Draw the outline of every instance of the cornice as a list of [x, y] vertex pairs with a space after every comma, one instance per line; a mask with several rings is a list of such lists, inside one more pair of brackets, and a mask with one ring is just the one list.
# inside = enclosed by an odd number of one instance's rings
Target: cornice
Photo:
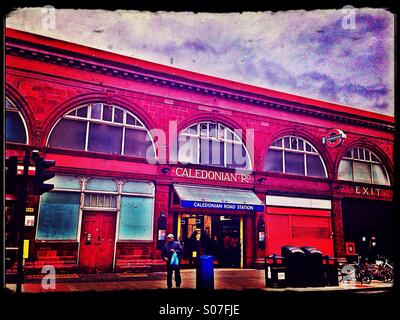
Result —
[[160, 72], [126, 64], [94, 57], [80, 53], [64, 50], [48, 46], [40, 45], [14, 38], [6, 37], [6, 54], [21, 57], [32, 60], [40, 61], [57, 65], [82, 70], [133, 81], [185, 91], [225, 100], [254, 105], [281, 111], [298, 114], [305, 115], [330, 121], [341, 122], [357, 126], [369, 127], [378, 130], [389, 132], [394, 132], [394, 124], [389, 122], [360, 115], [354, 114], [349, 114], [339, 111], [334, 111], [313, 105], [308, 105], [281, 99], [269, 97], [261, 94], [224, 87], [216, 84], [212, 84], [185, 78], [177, 75]]

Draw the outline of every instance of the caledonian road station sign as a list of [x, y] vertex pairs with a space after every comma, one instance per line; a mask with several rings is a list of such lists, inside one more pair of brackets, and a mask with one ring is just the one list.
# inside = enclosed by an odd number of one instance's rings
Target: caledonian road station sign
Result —
[[228, 172], [209, 170], [200, 169], [188, 168], [177, 167], [177, 168], [172, 169], [172, 174], [178, 177], [204, 180], [224, 182], [253, 183], [253, 178], [251, 174], [245, 173], [232, 172]]

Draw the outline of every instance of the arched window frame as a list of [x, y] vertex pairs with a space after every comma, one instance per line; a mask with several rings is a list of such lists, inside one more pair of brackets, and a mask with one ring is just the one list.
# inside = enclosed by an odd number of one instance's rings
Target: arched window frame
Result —
[[[29, 144], [29, 140], [28, 129], [27, 124], [22, 114], [12, 101], [13, 100], [9, 99], [6, 95], [6, 111], [18, 113], [19, 116], [23, 124], [25, 133], [25, 140], [24, 144]], [[11, 140], [10, 142], [12, 142]]]
[[[229, 168], [229, 165], [227, 163], [227, 155], [226, 153], [227, 143], [233, 143], [231, 144], [241, 145], [245, 149], [248, 167], [244, 168], [237, 168], [235, 169], [252, 170], [252, 164], [248, 150], [241, 137], [237, 134], [232, 129], [221, 123], [212, 121], [202, 121], [197, 123], [190, 125], [180, 132], [178, 136], [186, 136], [194, 138], [197, 138], [197, 158], [195, 162], [189, 162], [192, 164], [196, 164], [203, 165], [212, 166], [212, 164], [200, 164], [201, 156], [201, 151], [200, 140], [207, 140], [223, 142], [224, 144], [224, 168]], [[211, 134], [212, 128], [211, 130], [212, 125], [216, 127], [215, 134]], [[178, 157], [178, 161], [180, 162], [183, 160]], [[178, 154], [179, 156], [179, 149]]]
[[[282, 173], [286, 174], [285, 161], [285, 151], [299, 153], [303, 154], [304, 168], [304, 176], [309, 176], [307, 172], [307, 155], [319, 156], [321, 162], [324, 170], [324, 177], [320, 178], [328, 178], [327, 169], [325, 163], [319, 152], [317, 150], [311, 143], [304, 139], [300, 137], [293, 135], [285, 135], [275, 140], [270, 146], [268, 150], [277, 150], [282, 151], [282, 167], [283, 169]], [[285, 145], [285, 138], [289, 138], [289, 146]], [[299, 141], [301, 141], [303, 145], [303, 151], [299, 147]], [[292, 141], [296, 141], [296, 144], [292, 143]], [[314, 175], [309, 177], [315, 177]]]
[[[338, 180], [358, 182], [376, 184], [382, 185], [386, 185], [391, 186], [391, 181], [388, 172], [385, 166], [377, 155], [373, 152], [367, 148], [359, 147], [354, 147], [346, 152], [339, 162], [339, 168], [343, 160], [351, 161], [352, 175], [352, 180], [347, 180], [339, 177], [339, 169], [338, 172]], [[354, 164], [355, 162], [368, 163], [370, 171], [371, 182], [359, 181], [355, 179], [355, 169]], [[376, 183], [374, 180], [373, 169], [373, 165], [379, 165], [382, 169], [386, 179], [388, 183], [386, 184]]]
[[[88, 150], [89, 140], [89, 129], [90, 123], [100, 124], [117, 127], [122, 127], [121, 149], [119, 155], [124, 155], [125, 147], [125, 135], [126, 129], [144, 130], [150, 138], [151, 143], [153, 147], [154, 157], [157, 158], [157, 155], [154, 140], [150, 132], [141, 120], [136, 115], [122, 107], [112, 104], [97, 102], [78, 106], [65, 114], [53, 125], [47, 138], [46, 145], [48, 146], [50, 138], [54, 129], [62, 119], [68, 119], [70, 120], [86, 122], [86, 132], [84, 148], [82, 151], [95, 152], [91, 150]], [[112, 108], [111, 115], [111, 120], [103, 120], [104, 106], [108, 106]], [[99, 114], [99, 118], [92, 117], [92, 111], [95, 105], [101, 105], [101, 109]], [[122, 122], [116, 122], [116, 110], [122, 111]], [[84, 109], [87, 107], [86, 116], [79, 114], [80, 110]], [[82, 149], [73, 149], [77, 151]]]

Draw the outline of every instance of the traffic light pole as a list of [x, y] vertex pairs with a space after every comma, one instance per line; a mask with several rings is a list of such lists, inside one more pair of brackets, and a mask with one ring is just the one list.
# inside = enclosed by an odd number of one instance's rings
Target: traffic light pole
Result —
[[24, 160], [23, 161], [24, 169], [21, 181], [18, 190], [16, 214], [17, 212], [18, 233], [18, 253], [17, 272], [16, 293], [20, 294], [22, 290], [22, 284], [24, 281], [23, 264], [24, 234], [25, 216], [27, 196], [28, 173], [30, 162], [30, 151], [28, 148], [25, 152]]

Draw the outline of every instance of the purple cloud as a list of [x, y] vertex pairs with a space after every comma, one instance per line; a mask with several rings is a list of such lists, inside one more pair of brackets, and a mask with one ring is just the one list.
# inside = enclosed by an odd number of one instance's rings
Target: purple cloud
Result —
[[11, 13], [6, 20], [6, 26], [126, 55], [201, 73], [313, 98], [319, 99], [386, 114], [393, 115], [394, 103], [394, 15], [382, 9], [357, 9], [355, 13], [356, 29], [345, 29], [341, 26], [345, 14], [340, 10], [292, 11], [274, 13], [268, 12], [255, 12], [220, 14], [182, 12], [178, 13], [123, 11], [57, 10], [57, 30], [42, 29], [42, 14], [40, 8], [24, 8]]

